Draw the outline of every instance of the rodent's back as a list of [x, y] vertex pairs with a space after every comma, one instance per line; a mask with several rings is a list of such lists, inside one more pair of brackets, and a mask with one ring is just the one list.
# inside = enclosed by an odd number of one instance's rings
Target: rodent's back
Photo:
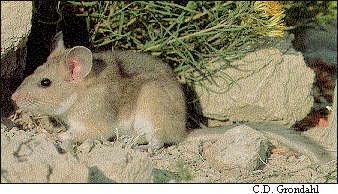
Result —
[[127, 78], [137, 78], [143, 80], [166, 79], [166, 78], [175, 79], [174, 73], [169, 66], [160, 60], [150, 55], [142, 53], [130, 51], [123, 51], [116, 50], [112, 51], [108, 51], [98, 52], [93, 55], [94, 59], [100, 59], [104, 61], [110, 65], [114, 65], [117, 69], [120, 76]]

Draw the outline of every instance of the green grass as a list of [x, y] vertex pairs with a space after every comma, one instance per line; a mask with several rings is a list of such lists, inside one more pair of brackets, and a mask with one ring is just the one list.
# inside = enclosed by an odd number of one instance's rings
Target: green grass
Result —
[[[198, 85], [203, 85], [207, 82], [211, 83], [215, 83], [213, 76], [222, 69], [231, 68], [230, 63], [241, 58], [247, 53], [254, 50], [265, 36], [274, 36], [276, 28], [280, 25], [284, 16], [282, 13], [278, 15], [264, 15], [262, 9], [257, 6], [256, 2], [240, 1], [189, 1], [186, 5], [176, 3], [169, 1], [133, 1], [129, 2], [121, 1], [109, 1], [105, 2], [72, 2], [74, 6], [79, 7], [83, 12], [77, 16], [86, 18], [91, 37], [91, 42], [94, 47], [105, 47], [126, 50], [135, 50], [149, 53], [160, 58], [169, 64], [173, 66], [179, 80], [183, 83]], [[227, 75], [218, 75], [223, 79], [231, 81], [231, 77]], [[219, 62], [222, 64], [215, 67], [214, 62]]]
[[289, 2], [284, 2], [284, 6], [286, 13], [285, 21], [287, 25], [291, 28], [300, 27], [310, 27], [313, 25], [323, 25], [328, 24], [336, 20], [337, 16], [337, 1], [287, 1]]

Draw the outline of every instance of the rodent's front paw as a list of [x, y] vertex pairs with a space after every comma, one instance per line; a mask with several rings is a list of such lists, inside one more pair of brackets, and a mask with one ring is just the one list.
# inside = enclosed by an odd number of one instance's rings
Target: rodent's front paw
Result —
[[67, 132], [65, 132], [60, 134], [59, 133], [58, 138], [61, 142], [60, 147], [65, 150], [70, 150], [71, 148], [72, 142], [73, 144], [73, 139], [71, 133]]
[[63, 141], [61, 142], [66, 141], [67, 141], [72, 139], [72, 136], [70, 132], [66, 132], [59, 134], [59, 136], [58, 136], [60, 141]]
[[162, 142], [155, 142], [157, 143], [152, 142], [146, 145], [138, 145], [133, 148], [139, 150], [143, 152], [147, 152], [152, 155], [157, 151], [161, 149], [164, 145]]

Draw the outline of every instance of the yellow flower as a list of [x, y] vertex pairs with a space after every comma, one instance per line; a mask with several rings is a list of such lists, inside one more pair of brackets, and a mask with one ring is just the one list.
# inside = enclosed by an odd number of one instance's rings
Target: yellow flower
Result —
[[254, 2], [254, 9], [259, 12], [259, 14], [263, 17], [270, 17], [267, 22], [264, 30], [259, 33], [266, 36], [283, 36], [286, 28], [284, 24], [282, 19], [284, 18], [285, 14], [283, 13], [284, 11], [282, 7], [282, 3], [281, 3], [277, 1], [258, 1]]
[[278, 1], [256, 1], [254, 4], [254, 9], [258, 11], [263, 11], [262, 16], [274, 16], [283, 14], [282, 4]]
[[281, 23], [275, 26], [270, 26], [262, 27], [262, 29], [260, 29], [258, 33], [261, 35], [266, 36], [273, 37], [280, 36], [280, 37], [284, 36], [284, 34], [286, 27], [283, 23]]
[[284, 36], [284, 32], [286, 27], [285, 26], [284, 24], [281, 24], [277, 26], [274, 28], [276, 29], [269, 32], [268, 31], [266, 35], [269, 36], [275, 37], [276, 36], [280, 36], [280, 37]]

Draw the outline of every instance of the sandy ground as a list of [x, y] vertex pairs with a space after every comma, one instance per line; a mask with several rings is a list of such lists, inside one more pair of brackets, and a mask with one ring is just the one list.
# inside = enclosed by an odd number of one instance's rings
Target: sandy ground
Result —
[[[275, 147], [272, 151], [271, 155], [261, 169], [253, 171], [247, 171], [238, 168], [230, 169], [222, 169], [216, 168], [208, 162], [201, 152], [198, 142], [185, 141], [180, 144], [171, 146], [158, 150], [153, 153], [147, 153], [153, 165], [154, 171], [154, 182], [182, 182], [215, 183], [337, 183], [337, 161], [332, 161], [325, 164], [313, 164], [308, 157], [295, 152], [277, 143], [272, 141]], [[63, 126], [54, 126], [47, 117], [34, 116], [27, 113], [23, 113], [19, 111], [10, 118], [15, 122], [19, 129], [34, 130], [38, 133], [45, 133], [50, 135], [64, 130]], [[127, 142], [105, 142], [113, 147], [117, 144], [124, 144]]]

